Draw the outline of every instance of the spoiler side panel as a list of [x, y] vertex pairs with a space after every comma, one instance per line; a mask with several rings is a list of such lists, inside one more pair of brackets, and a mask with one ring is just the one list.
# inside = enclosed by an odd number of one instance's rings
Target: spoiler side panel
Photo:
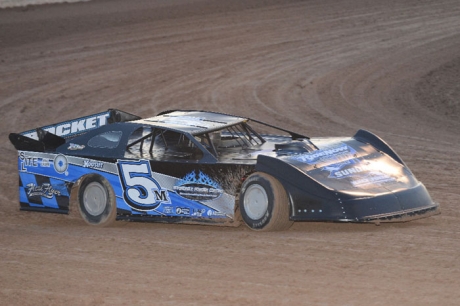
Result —
[[394, 150], [382, 139], [376, 135], [366, 130], [361, 129], [356, 132], [356, 134], [352, 137], [355, 139], [364, 143], [366, 143], [370, 144], [376, 148], [378, 150], [383, 152], [387, 154], [396, 161], [398, 162], [407, 168], [407, 166], [404, 162]]

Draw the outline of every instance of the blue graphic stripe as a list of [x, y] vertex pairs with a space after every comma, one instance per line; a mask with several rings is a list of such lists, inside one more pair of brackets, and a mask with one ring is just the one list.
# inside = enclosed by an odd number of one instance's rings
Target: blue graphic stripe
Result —
[[29, 201], [24, 187], [20, 186], [19, 189], [19, 199], [21, 203], [29, 203]]

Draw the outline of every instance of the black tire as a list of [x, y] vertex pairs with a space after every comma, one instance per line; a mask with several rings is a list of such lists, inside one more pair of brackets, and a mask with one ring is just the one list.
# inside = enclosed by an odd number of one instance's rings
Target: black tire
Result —
[[80, 186], [78, 194], [78, 203], [80, 214], [84, 221], [91, 225], [102, 226], [107, 226], [113, 223], [116, 219], [117, 212], [115, 195], [111, 186], [106, 179], [98, 175], [92, 175], [84, 179]]
[[243, 182], [239, 199], [239, 205], [242, 218], [248, 227], [254, 230], [263, 231], [279, 231], [288, 229], [293, 223], [289, 218], [289, 201], [285, 190], [281, 183], [273, 177], [265, 173], [257, 172], [251, 175]]

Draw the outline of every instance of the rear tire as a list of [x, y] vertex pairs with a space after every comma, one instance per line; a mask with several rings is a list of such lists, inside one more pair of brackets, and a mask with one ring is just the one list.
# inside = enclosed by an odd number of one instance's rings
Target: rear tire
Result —
[[244, 182], [242, 186], [239, 201], [239, 205], [242, 218], [248, 227], [254, 230], [263, 231], [279, 231], [288, 229], [293, 223], [289, 218], [289, 201], [286, 192], [280, 182], [270, 175], [260, 172], [256, 172], [249, 176]]
[[79, 188], [78, 197], [79, 210], [82, 217], [88, 224], [99, 226], [107, 226], [113, 223], [116, 219], [117, 212], [115, 195], [111, 186], [106, 179], [98, 175], [93, 175], [84, 179]]

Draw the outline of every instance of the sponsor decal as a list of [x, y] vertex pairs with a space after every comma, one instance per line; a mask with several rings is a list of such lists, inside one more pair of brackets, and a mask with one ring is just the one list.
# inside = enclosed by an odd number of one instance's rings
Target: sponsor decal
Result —
[[225, 214], [224, 213], [213, 210], [208, 210], [206, 214], [210, 217], [215, 216], [225, 216]]
[[20, 161], [20, 165], [19, 170], [22, 171], [27, 171], [27, 168], [30, 167], [38, 167], [39, 158], [38, 157], [30, 156], [26, 155], [24, 152], [20, 152], [19, 157]]
[[[42, 129], [58, 136], [67, 137], [85, 132], [99, 127], [107, 124], [107, 119], [110, 115], [109, 111], [104, 113], [101, 113], [90, 116], [77, 119], [43, 127]], [[25, 136], [34, 139], [38, 140], [38, 136], [36, 130], [32, 130], [21, 133]]]
[[338, 160], [352, 158], [356, 154], [356, 150], [349, 146], [345, 144], [341, 144], [340, 146], [323, 149], [312, 152], [301, 154], [294, 155], [289, 158], [305, 163], [312, 165], [324, 162], [328, 162]]
[[25, 152], [20, 152], [19, 157], [19, 171], [25, 172], [30, 167], [50, 167], [50, 160], [46, 158], [41, 158], [39, 157], [26, 155]]
[[172, 214], [173, 212], [173, 207], [171, 206], [163, 206], [163, 213], [166, 214]]
[[69, 150], [81, 150], [85, 148], [85, 145], [81, 145], [72, 143], [69, 143], [68, 151]]
[[375, 166], [371, 166], [369, 163], [365, 163], [357, 159], [352, 159], [339, 163], [323, 167], [322, 170], [329, 171], [329, 178], [339, 179], [350, 178], [351, 184], [355, 187], [364, 187], [372, 184], [376, 185], [380, 185], [389, 182], [393, 182], [396, 180], [391, 176], [376, 169]]
[[167, 189], [163, 189], [158, 182], [153, 177], [149, 161], [145, 160], [139, 161], [118, 161], [117, 165], [120, 173], [120, 179], [122, 186], [124, 199], [128, 206], [138, 211], [150, 211], [155, 209], [162, 204], [170, 204], [170, 198]]
[[219, 184], [213, 180], [207, 175], [201, 171], [196, 172], [192, 171], [182, 178], [183, 179], [178, 180], [173, 188], [176, 193], [185, 198], [198, 201], [204, 201], [216, 199], [222, 195], [223, 191]]
[[88, 160], [84, 160], [83, 163], [83, 167], [87, 168], [102, 169], [104, 165], [104, 162], [98, 161]]
[[[354, 175], [354, 174], [363, 172], [367, 171], [366, 168], [366, 167], [361, 166], [357, 166], [355, 167], [349, 168], [342, 170], [341, 170], [334, 172], [334, 176], [337, 178], [340, 178]], [[332, 173], [331, 174], [332, 176]]]
[[46, 158], [42, 158], [41, 163], [41, 167], [50, 167], [50, 160]]
[[29, 197], [38, 196], [44, 197], [50, 199], [54, 197], [55, 196], [60, 196], [61, 192], [60, 191], [55, 189], [51, 184], [47, 183], [38, 186], [33, 183], [30, 183], [26, 185], [26, 192]]
[[369, 185], [381, 185], [386, 183], [395, 182], [395, 179], [387, 175], [382, 173], [380, 174], [375, 174], [375, 172], [372, 176], [356, 179], [351, 181], [352, 185], [357, 188], [361, 188], [365, 187]]
[[364, 171], [362, 164], [360, 167], [357, 166], [349, 169], [357, 168], [356, 169], [348, 171], [350, 169], [344, 170], [342, 170], [346, 167], [351, 165], [355, 165], [360, 161], [355, 159], [350, 159], [352, 160], [349, 160], [334, 164], [323, 167], [322, 170], [329, 171], [330, 175], [329, 174], [329, 178], [343, 178], [351, 175], [351, 174], [360, 172]]
[[177, 207], [176, 210], [176, 214], [179, 215], [190, 215], [190, 208], [182, 207]]
[[203, 215], [204, 213], [205, 215], [206, 209], [202, 208], [200, 209], [193, 209], [192, 216], [198, 217], [202, 217]]
[[54, 168], [56, 172], [60, 174], [64, 174], [64, 172], [67, 176], [68, 163], [67, 158], [63, 155], [57, 155], [54, 160]]

